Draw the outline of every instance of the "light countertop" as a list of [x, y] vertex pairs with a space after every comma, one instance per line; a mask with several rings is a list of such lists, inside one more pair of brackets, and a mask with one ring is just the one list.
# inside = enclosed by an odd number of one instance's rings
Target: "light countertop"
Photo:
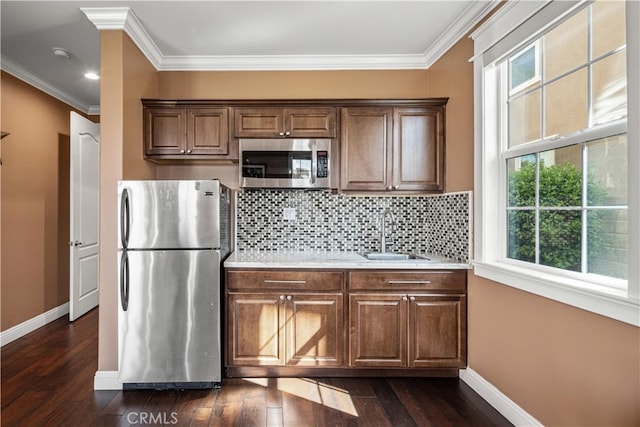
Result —
[[280, 268], [349, 269], [471, 269], [471, 264], [439, 256], [428, 254], [418, 254], [428, 259], [415, 259], [384, 261], [369, 260], [355, 252], [328, 251], [235, 251], [224, 261], [224, 267], [231, 268]]

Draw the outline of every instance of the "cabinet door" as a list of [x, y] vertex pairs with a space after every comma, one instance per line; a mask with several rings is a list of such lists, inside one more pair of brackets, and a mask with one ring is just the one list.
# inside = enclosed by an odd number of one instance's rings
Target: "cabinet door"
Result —
[[294, 294], [286, 296], [286, 337], [287, 365], [298, 366], [339, 366], [343, 364], [344, 344], [343, 317], [343, 296], [340, 292], [333, 294]]
[[423, 108], [394, 108], [394, 133], [393, 190], [411, 190], [444, 191], [444, 109], [440, 107], [425, 107]]
[[195, 155], [224, 155], [228, 154], [229, 144], [229, 134], [228, 130], [229, 124], [228, 108], [192, 108], [187, 110], [187, 143], [186, 154]]
[[466, 297], [458, 295], [451, 296], [409, 296], [409, 366], [418, 368], [427, 367], [466, 367]]
[[392, 108], [364, 107], [352, 107], [341, 109], [341, 181], [340, 186], [342, 190], [386, 190], [391, 181], [392, 131]]
[[349, 294], [349, 320], [350, 332], [349, 365], [355, 367], [401, 367], [406, 366], [407, 350], [407, 304], [403, 299], [404, 295], [394, 294]]
[[284, 131], [284, 112], [282, 108], [236, 108], [234, 120], [235, 138], [254, 137], [264, 137], [268, 138], [273, 137], [281, 137], [280, 133]]
[[227, 315], [228, 323], [227, 327], [228, 335], [227, 361], [229, 365], [240, 366], [262, 366], [266, 365], [281, 366], [285, 363], [284, 339], [281, 335], [281, 325], [283, 324], [280, 295], [268, 293], [262, 294], [230, 293], [228, 297], [227, 305], [228, 311]]
[[185, 141], [186, 119], [186, 110], [181, 108], [146, 108], [144, 111], [144, 133], [145, 155], [149, 156], [164, 155], [180, 155], [185, 153], [186, 149]]
[[328, 107], [326, 108], [290, 108], [284, 110], [284, 128], [285, 136], [308, 138], [334, 138], [336, 135], [336, 112], [335, 108]]

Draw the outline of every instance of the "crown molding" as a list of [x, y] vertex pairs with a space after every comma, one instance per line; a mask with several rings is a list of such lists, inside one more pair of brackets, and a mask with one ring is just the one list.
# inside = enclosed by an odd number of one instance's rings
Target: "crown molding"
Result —
[[0, 68], [4, 71], [53, 97], [86, 114], [90, 114], [94, 115], [99, 114], [100, 107], [89, 105], [77, 98], [57, 88], [19, 65], [7, 57], [2, 54], [0, 64]]
[[159, 71], [249, 71], [302, 70], [363, 70], [386, 69], [427, 69], [463, 37], [490, 11], [498, 4], [499, 0], [474, 2], [467, 7], [460, 18], [431, 46], [423, 54], [403, 55], [287, 55], [171, 56], [164, 56], [131, 9], [127, 7], [108, 8], [81, 8], [89, 20], [100, 30], [122, 30], [126, 32], [155, 68]]
[[467, 35], [478, 23], [500, 3], [500, 0], [485, 1], [473, 2], [465, 9], [460, 17], [441, 34], [441, 35], [424, 53], [426, 68], [429, 68], [449, 50], [461, 39]]
[[301, 70], [335, 70], [398, 69], [425, 69], [426, 65], [423, 55], [231, 55], [227, 56], [163, 56], [162, 63], [155, 67], [160, 71], [250, 71]]

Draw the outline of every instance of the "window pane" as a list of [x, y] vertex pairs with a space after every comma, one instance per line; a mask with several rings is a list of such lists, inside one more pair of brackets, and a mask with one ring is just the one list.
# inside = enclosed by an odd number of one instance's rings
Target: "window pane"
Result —
[[581, 271], [582, 235], [582, 223], [580, 210], [551, 210], [551, 211], [540, 211], [540, 264], [573, 271]]
[[582, 206], [582, 145], [578, 144], [559, 149], [542, 152], [540, 153], [539, 190], [540, 206], [552, 207], [577, 206]]
[[536, 45], [534, 44], [524, 50], [511, 58], [509, 62], [510, 88], [511, 90], [522, 85], [527, 82], [535, 78], [540, 74], [537, 72]]
[[529, 142], [536, 141], [541, 139], [541, 101], [540, 88], [525, 95], [516, 98], [509, 101], [508, 109], [509, 107], [509, 147], [514, 147]]
[[628, 195], [627, 180], [628, 172], [627, 149], [627, 134], [622, 134], [587, 143], [588, 157], [588, 179], [587, 200], [588, 206], [626, 206], [628, 202]]
[[612, 51], [625, 45], [626, 41], [625, 1], [596, 1], [592, 7], [593, 54], [593, 58], [597, 58], [602, 55]]
[[530, 262], [535, 262], [535, 212], [532, 210], [517, 210], [508, 212], [508, 251], [507, 256], [513, 259]]
[[588, 59], [588, 19], [587, 8], [569, 19], [548, 33], [543, 37], [544, 55], [545, 81], [552, 80], [560, 75], [578, 67], [586, 63]]
[[593, 124], [600, 124], [623, 118], [627, 116], [627, 85], [626, 62], [626, 49], [617, 53], [598, 61], [593, 64]]
[[588, 123], [588, 96], [587, 73], [587, 69], [582, 69], [546, 86], [545, 93], [545, 137], [549, 137], [555, 135], [565, 135], [578, 131], [587, 127]]
[[628, 247], [627, 210], [593, 210], [587, 212], [588, 248], [588, 272], [627, 280], [628, 272]]
[[508, 171], [509, 175], [508, 182], [508, 207], [535, 207], [536, 177], [536, 155], [529, 155], [508, 160]]

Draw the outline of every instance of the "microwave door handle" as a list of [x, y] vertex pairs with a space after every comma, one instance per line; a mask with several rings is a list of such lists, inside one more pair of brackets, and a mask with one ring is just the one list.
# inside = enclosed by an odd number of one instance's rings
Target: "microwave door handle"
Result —
[[312, 150], [311, 179], [311, 184], [314, 185], [316, 184], [317, 170], [317, 151], [315, 147]]

